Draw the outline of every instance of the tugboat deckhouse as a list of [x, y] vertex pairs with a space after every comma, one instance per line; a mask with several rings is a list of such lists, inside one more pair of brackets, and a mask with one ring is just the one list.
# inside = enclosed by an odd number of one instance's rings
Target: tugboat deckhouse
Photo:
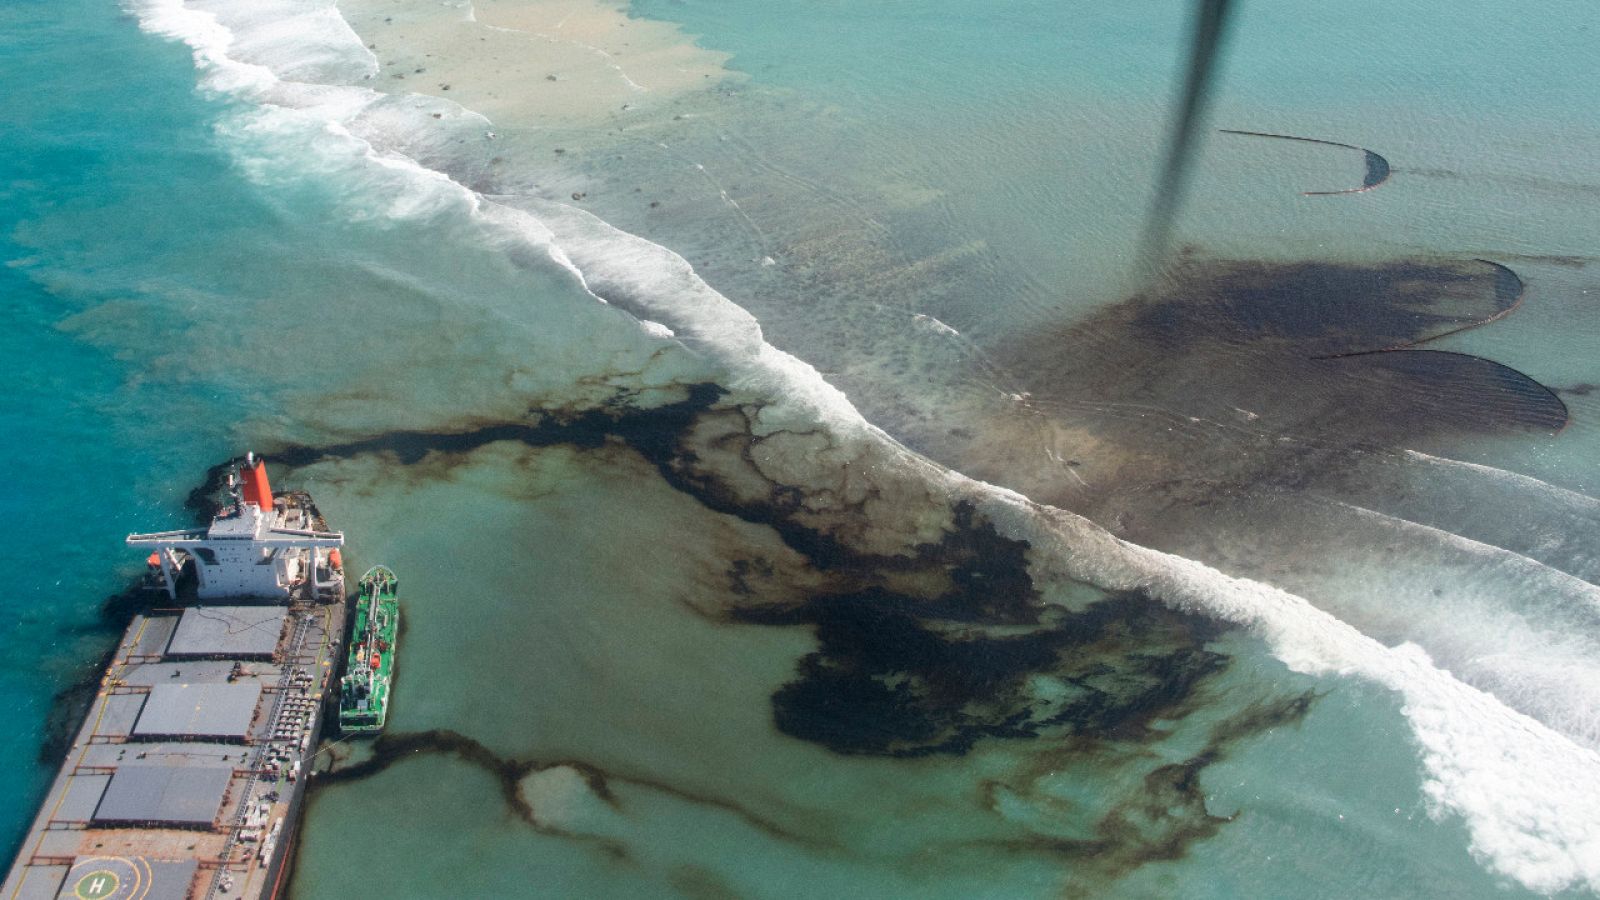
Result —
[[344, 544], [343, 533], [311, 530], [306, 508], [285, 498], [274, 499], [263, 462], [250, 453], [241, 469], [242, 485], [228, 478], [233, 504], [219, 513], [208, 528], [127, 535], [128, 545], [151, 547], [150, 566], [158, 569], [169, 597], [177, 599], [178, 574], [188, 560], [193, 560], [198, 598], [251, 597], [290, 599], [298, 589], [310, 587], [314, 596], [341, 584], [336, 549]]

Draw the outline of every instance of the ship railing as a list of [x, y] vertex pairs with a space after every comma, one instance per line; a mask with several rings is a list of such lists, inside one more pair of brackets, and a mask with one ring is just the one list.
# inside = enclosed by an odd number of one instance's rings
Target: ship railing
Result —
[[214, 871], [221, 870], [246, 871], [251, 867], [247, 859], [204, 858], [197, 861], [199, 870]]
[[[241, 842], [240, 837], [250, 805], [249, 801], [256, 786], [269, 773], [259, 763], [261, 750], [256, 750], [258, 765], [250, 769], [242, 770], [246, 777], [232, 824], [227, 831], [228, 836], [219, 854], [224, 861]], [[286, 664], [282, 667], [267, 722], [269, 728], [276, 729], [284, 713], [284, 708], [294, 676], [293, 664]], [[298, 656], [309, 626], [309, 618], [305, 613], [297, 616], [288, 643], [288, 652], [280, 655], [291, 658]], [[208, 900], [216, 896], [221, 887], [214, 877], [204, 896]], [[247, 852], [245, 861], [238, 863], [244, 869], [248, 869], [250, 856]], [[263, 740], [263, 745], [276, 741], [274, 737]]]
[[93, 765], [77, 765], [72, 771], [72, 776], [89, 775], [113, 775], [117, 770], [117, 766]]
[[129, 544], [142, 544], [181, 540], [202, 540], [206, 537], [207, 529], [203, 528], [193, 528], [150, 533], [130, 533], [124, 540]]
[[[248, 869], [248, 852], [244, 861], [229, 860], [235, 846], [240, 843], [239, 838], [250, 805], [249, 801], [255, 786], [259, 779], [252, 770], [236, 770], [245, 774], [246, 778], [234, 816], [231, 824], [214, 823], [214, 831], [225, 833], [227, 837], [213, 866], [207, 866], [205, 860], [201, 861], [200, 869]], [[217, 878], [213, 878], [209, 887], [204, 896], [208, 898], [214, 897], [220, 888]]]

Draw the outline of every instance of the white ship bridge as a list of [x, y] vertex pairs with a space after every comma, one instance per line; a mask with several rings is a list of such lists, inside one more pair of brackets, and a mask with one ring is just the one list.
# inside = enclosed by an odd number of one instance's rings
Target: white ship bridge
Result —
[[263, 461], [248, 453], [237, 482], [229, 475], [231, 501], [206, 528], [128, 535], [128, 545], [153, 548], [149, 560], [152, 570], [159, 569], [161, 581], [171, 598], [177, 599], [178, 574], [187, 560], [193, 560], [199, 600], [255, 597], [288, 600], [298, 591], [309, 588], [311, 596], [337, 590], [342, 583], [338, 549], [345, 542], [342, 532], [316, 530], [315, 511], [293, 494], [273, 496]]

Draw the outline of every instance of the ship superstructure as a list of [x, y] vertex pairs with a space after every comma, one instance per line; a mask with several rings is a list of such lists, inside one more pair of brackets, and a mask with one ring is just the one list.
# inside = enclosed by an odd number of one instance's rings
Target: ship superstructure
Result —
[[237, 475], [228, 474], [229, 505], [225, 506], [206, 528], [128, 535], [127, 544], [153, 549], [148, 561], [172, 600], [177, 599], [179, 575], [191, 566], [198, 600], [234, 597], [253, 597], [288, 601], [296, 591], [328, 592], [342, 587], [342, 580], [334, 576], [330, 562], [344, 542], [342, 533], [319, 530], [309, 498], [303, 491], [273, 495], [264, 462], [248, 453]]
[[232, 469], [225, 503], [208, 528], [128, 536], [129, 545], [152, 548], [151, 585], [168, 600], [134, 618], [113, 656], [85, 719], [0, 892], [3, 899], [73, 897], [107, 900], [173, 898], [268, 898], [277, 896], [322, 724], [326, 693], [333, 688], [345, 615], [340, 533], [328, 530], [310, 497], [302, 492], [272, 493], [263, 463], [252, 455]]

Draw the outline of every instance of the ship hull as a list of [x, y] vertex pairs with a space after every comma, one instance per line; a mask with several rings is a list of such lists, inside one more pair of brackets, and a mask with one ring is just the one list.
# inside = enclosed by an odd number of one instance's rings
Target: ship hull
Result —
[[381, 733], [386, 723], [391, 700], [400, 615], [397, 579], [392, 571], [382, 566], [376, 566], [363, 576], [351, 618], [351, 631], [344, 675], [340, 683], [338, 722], [342, 734], [354, 736], [371, 736]]

